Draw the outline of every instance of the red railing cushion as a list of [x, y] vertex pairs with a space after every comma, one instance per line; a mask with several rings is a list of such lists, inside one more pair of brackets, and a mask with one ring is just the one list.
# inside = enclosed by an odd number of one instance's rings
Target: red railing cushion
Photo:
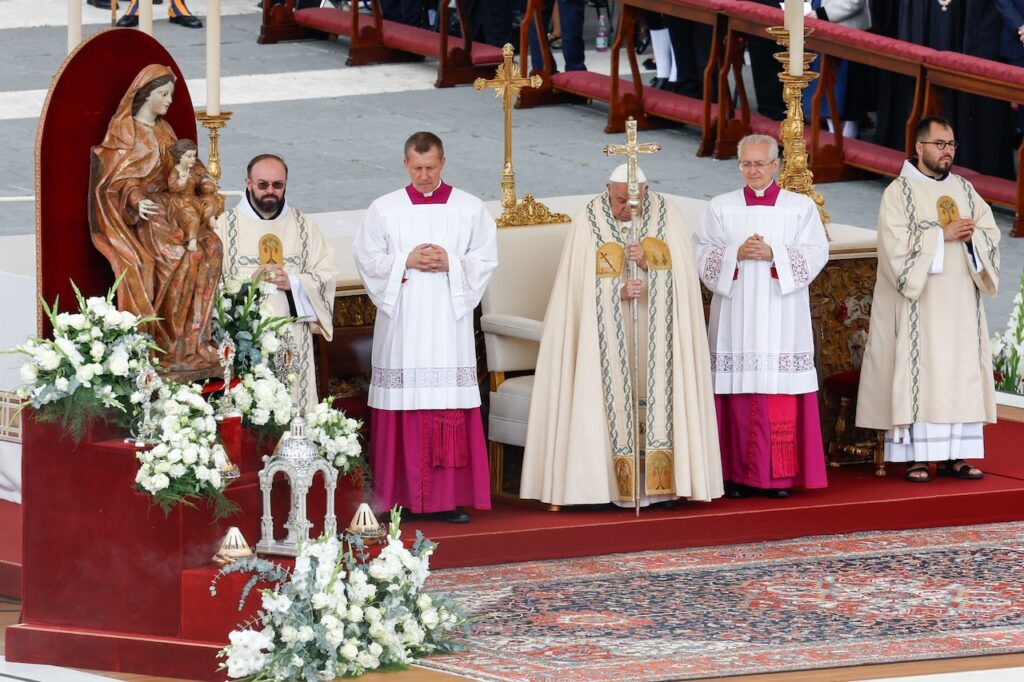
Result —
[[611, 80], [610, 76], [589, 71], [571, 71], [552, 74], [551, 78], [552, 84], [555, 89], [568, 92], [604, 102], [611, 102]]
[[[299, 25], [329, 33], [351, 37], [351, 13], [346, 10], [341, 10], [334, 8], [308, 8], [294, 11], [294, 20]], [[361, 21], [372, 25], [372, 17], [362, 17]]]

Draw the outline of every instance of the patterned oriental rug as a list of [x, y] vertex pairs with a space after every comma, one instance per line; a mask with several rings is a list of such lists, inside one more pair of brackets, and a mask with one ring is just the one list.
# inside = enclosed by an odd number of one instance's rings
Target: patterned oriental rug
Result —
[[431, 574], [430, 590], [454, 596], [474, 621], [466, 649], [457, 654], [427, 659], [424, 667], [465, 675], [477, 680], [547, 682], [662, 681], [1024, 651], [1024, 522], [976, 526], [812, 537], [777, 542], [652, 552], [445, 570]]

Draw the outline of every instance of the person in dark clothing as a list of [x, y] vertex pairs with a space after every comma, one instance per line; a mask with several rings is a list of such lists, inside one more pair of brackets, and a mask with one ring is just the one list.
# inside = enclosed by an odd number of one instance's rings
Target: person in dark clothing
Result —
[[[774, 120], [785, 120], [786, 109], [782, 96], [782, 84], [778, 77], [780, 67], [779, 63], [774, 57], [774, 53], [781, 49], [773, 39], [751, 36], [747, 40], [758, 113]], [[778, 0], [746, 0], [779, 8]]]

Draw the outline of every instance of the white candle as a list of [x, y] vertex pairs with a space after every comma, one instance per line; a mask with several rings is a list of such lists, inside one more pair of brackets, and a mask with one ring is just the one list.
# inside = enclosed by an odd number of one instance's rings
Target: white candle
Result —
[[153, 0], [140, 0], [138, 14], [139, 23], [138, 25], [140, 30], [148, 35], [153, 36]]
[[68, 19], [67, 42], [68, 54], [81, 42], [82, 34], [82, 7], [81, 0], [68, 0]]
[[208, 0], [206, 23], [207, 32], [206, 53], [206, 77], [207, 91], [206, 112], [210, 115], [220, 115], [221, 40], [221, 0]]
[[803, 76], [804, 31], [804, 17], [803, 13], [804, 5], [803, 0], [785, 0], [785, 13], [790, 42], [789, 57], [789, 76]]

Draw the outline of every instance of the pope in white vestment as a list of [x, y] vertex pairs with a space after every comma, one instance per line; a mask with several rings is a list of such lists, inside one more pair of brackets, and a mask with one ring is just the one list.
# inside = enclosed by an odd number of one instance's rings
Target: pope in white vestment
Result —
[[218, 219], [217, 233], [224, 245], [224, 276], [249, 279], [262, 270], [265, 280], [278, 285], [279, 289], [268, 297], [274, 316], [299, 318], [289, 329], [297, 347], [294, 369], [297, 378], [293, 397], [300, 412], [310, 409], [318, 402], [312, 333], [319, 333], [328, 341], [333, 337], [333, 311], [336, 283], [334, 251], [312, 219], [288, 205], [284, 198], [287, 169], [277, 156], [265, 156], [250, 165], [246, 194], [235, 207], [224, 212]]
[[371, 437], [370, 458], [376, 507], [383, 511], [398, 503], [414, 513], [439, 512], [446, 521], [462, 524], [470, 519], [459, 507], [464, 505], [486, 510], [490, 505], [487, 449], [479, 408], [481, 404], [472, 317], [497, 262], [496, 225], [482, 201], [441, 181], [444, 158], [440, 140], [430, 133], [416, 133], [406, 145], [406, 165], [413, 183], [372, 202], [354, 242], [354, 254], [359, 273], [377, 310], [372, 349], [372, 372], [368, 403], [371, 409]]
[[693, 236], [699, 275], [713, 295], [708, 329], [713, 384], [716, 396], [724, 475], [730, 497], [740, 497], [758, 489], [778, 498], [788, 496], [790, 487], [817, 488], [827, 485], [817, 402], [817, 380], [808, 286], [828, 261], [828, 243], [816, 205], [808, 197], [781, 189], [772, 177], [778, 165], [777, 143], [767, 136], [749, 136], [740, 142], [740, 164], [747, 187], [711, 199]]
[[950, 172], [955, 149], [953, 132], [946, 123], [926, 118], [918, 128], [916, 162], [906, 161], [901, 176], [890, 184], [883, 195], [878, 224], [878, 270], [857, 405], [856, 426], [885, 430], [885, 460], [908, 463], [907, 480], [922, 482], [931, 479], [928, 462], [945, 462], [937, 472], [963, 478], [981, 478], [982, 471], [962, 461], [967, 458], [980, 459], [984, 456], [983, 424], [997, 421], [989, 335], [981, 295], [996, 296], [998, 291], [1000, 234], [990, 209], [967, 179]]
[[[693, 263], [690, 234], [672, 201], [641, 186], [643, 197], [638, 231], [631, 232], [628, 209], [624, 209], [626, 173], [624, 164], [613, 174], [608, 191], [592, 199], [572, 222], [545, 315], [529, 418], [519, 496], [557, 505], [616, 503], [632, 507], [637, 482], [642, 505], [684, 498], [707, 501], [722, 495], [723, 487], [701, 295]], [[633, 377], [628, 363], [632, 352], [629, 328], [630, 303], [622, 296], [635, 296], [638, 303], [639, 377]], [[628, 280], [627, 269], [631, 243], [644, 257], [638, 280]], [[639, 428], [640, 472], [634, 472], [632, 428]], [[634, 415], [632, 392], [634, 384], [642, 399], [639, 415]]]

